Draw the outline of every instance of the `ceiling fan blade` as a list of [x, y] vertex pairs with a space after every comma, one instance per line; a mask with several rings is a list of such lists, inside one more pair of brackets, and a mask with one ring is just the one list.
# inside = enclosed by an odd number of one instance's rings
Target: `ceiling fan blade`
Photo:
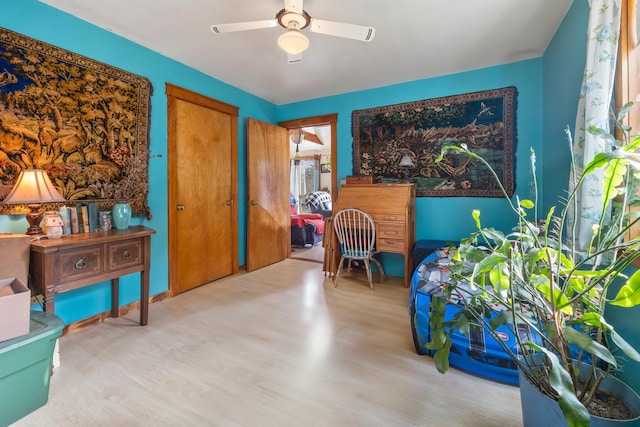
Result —
[[367, 26], [357, 25], [314, 19], [312, 17], [310, 31], [313, 32], [328, 35], [352, 39], [361, 41], [370, 42], [373, 38], [375, 34], [375, 28]]
[[284, 9], [288, 12], [293, 12], [298, 14], [302, 14], [303, 10], [303, 0], [284, 0]]
[[300, 54], [287, 54], [287, 60], [289, 64], [294, 64], [303, 62], [302, 61], [302, 55]]
[[304, 136], [304, 139], [307, 141], [321, 145], [324, 145], [317, 135], [303, 130], [302, 132]]
[[213, 33], [218, 34], [234, 32], [259, 29], [276, 27], [278, 25], [276, 19], [269, 19], [271, 20], [251, 21], [239, 23], [221, 24], [211, 25], [210, 29]]

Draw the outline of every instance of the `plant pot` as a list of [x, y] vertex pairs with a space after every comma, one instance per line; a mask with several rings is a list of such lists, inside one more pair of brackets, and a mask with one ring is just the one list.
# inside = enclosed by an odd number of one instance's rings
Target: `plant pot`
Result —
[[[524, 375], [519, 370], [520, 392], [522, 409], [523, 427], [551, 426], [558, 427], [569, 427], [557, 402], [544, 394], [528, 381]], [[626, 384], [612, 375], [608, 375], [601, 383], [599, 389], [620, 399], [631, 411], [636, 417], [632, 419], [622, 420], [610, 419], [592, 415], [589, 425], [593, 427], [605, 427], [610, 426], [623, 427], [640, 426], [640, 397]], [[581, 369], [581, 373], [588, 371], [585, 369]]]
[[117, 229], [128, 229], [131, 218], [132, 212], [129, 203], [117, 203], [113, 206], [112, 213], [112, 220], [113, 226]]

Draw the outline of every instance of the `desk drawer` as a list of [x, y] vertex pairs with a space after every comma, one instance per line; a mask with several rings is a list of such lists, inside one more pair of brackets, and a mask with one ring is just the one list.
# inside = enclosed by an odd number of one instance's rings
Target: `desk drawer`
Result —
[[376, 237], [376, 252], [391, 252], [404, 253], [404, 239], [394, 239], [382, 238]]
[[102, 245], [95, 245], [73, 250], [64, 251], [59, 253], [57, 274], [56, 281], [58, 283], [71, 282], [103, 273], [102, 259], [103, 259]]
[[379, 238], [398, 239], [404, 239], [405, 235], [405, 228], [403, 224], [378, 223], [377, 230], [377, 235]]
[[405, 223], [405, 215], [402, 211], [398, 213], [376, 213], [370, 214], [376, 223], [383, 222], [398, 222]]
[[123, 242], [111, 243], [107, 245], [107, 249], [108, 259], [107, 263], [109, 271], [114, 271], [131, 267], [134, 267], [142, 264], [142, 239], [127, 241]]

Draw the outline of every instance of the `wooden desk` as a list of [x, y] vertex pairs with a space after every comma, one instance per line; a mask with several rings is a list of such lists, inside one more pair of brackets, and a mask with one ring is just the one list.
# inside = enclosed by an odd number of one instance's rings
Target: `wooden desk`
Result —
[[[358, 208], [372, 216], [376, 226], [376, 252], [384, 252], [399, 253], [404, 255], [404, 286], [409, 287], [413, 268], [411, 252], [415, 242], [415, 189], [413, 184], [344, 184], [340, 189], [337, 199], [333, 204], [332, 212], [336, 213], [343, 208]], [[340, 257], [339, 246], [332, 221], [328, 219], [325, 223], [325, 232], [323, 242], [325, 249], [325, 259], [323, 269], [328, 276], [335, 276]]]
[[140, 303], [140, 325], [146, 325], [148, 320], [150, 253], [150, 236], [156, 231], [143, 226], [132, 226], [125, 230], [114, 229], [109, 231], [64, 235], [59, 239], [45, 239], [32, 242], [30, 267], [31, 285], [35, 295], [42, 294], [44, 298], [44, 308], [46, 312], [54, 313], [54, 295], [107, 280], [112, 280], [112, 300], [111, 317], [119, 317], [119, 277], [140, 271], [141, 298]]

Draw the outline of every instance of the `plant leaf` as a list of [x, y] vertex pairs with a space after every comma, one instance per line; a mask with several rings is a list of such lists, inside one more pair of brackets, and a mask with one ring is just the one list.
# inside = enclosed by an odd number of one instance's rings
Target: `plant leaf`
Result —
[[479, 230], [483, 227], [481, 227], [480, 216], [480, 210], [479, 210], [476, 209], [472, 210], [472, 216], [476, 224], [476, 226]]
[[618, 112], [616, 120], [621, 123], [631, 109], [633, 105], [633, 101], [630, 101], [623, 105]]
[[565, 370], [555, 354], [544, 348], [529, 342], [528, 345], [535, 349], [544, 353], [547, 357], [551, 364], [551, 371], [549, 377], [550, 385], [555, 389], [559, 396], [558, 402], [567, 423], [571, 427], [588, 427], [590, 422], [591, 416], [586, 408], [580, 401], [575, 394], [575, 390], [573, 386], [571, 377], [567, 371]]
[[440, 373], [445, 374], [448, 369], [449, 365], [449, 355], [451, 344], [451, 338], [447, 335], [444, 343], [442, 347], [436, 351], [433, 357], [434, 362], [437, 369]]
[[510, 276], [508, 267], [507, 263], [500, 263], [495, 265], [491, 268], [489, 277], [492, 284], [496, 290], [508, 289], [510, 285]]
[[506, 315], [504, 311], [502, 312], [496, 316], [489, 319], [489, 321], [490, 327], [492, 331], [496, 330], [499, 326], [507, 325], [512, 318]]
[[604, 200], [610, 200], [617, 196], [620, 192], [617, 187], [623, 186], [627, 169], [626, 164], [621, 159], [613, 159], [605, 171], [603, 182], [603, 188], [604, 192], [603, 196]]
[[628, 279], [626, 283], [618, 292], [616, 296], [613, 301], [610, 301], [610, 304], [619, 306], [624, 307], [632, 307], [640, 304], [640, 270], [636, 270], [632, 276]]
[[520, 201], [520, 206], [527, 209], [531, 209], [534, 207], [534, 203], [532, 201], [527, 199], [524, 199]]
[[554, 291], [555, 301], [552, 301], [551, 292], [551, 282], [544, 276], [537, 277], [537, 279], [534, 286], [542, 293], [549, 302], [553, 302], [557, 308], [567, 315], [573, 315], [573, 309], [569, 303], [569, 300], [565, 294], [556, 286], [554, 286]]
[[615, 358], [607, 348], [593, 340], [586, 334], [577, 330], [570, 326], [565, 326], [562, 328], [566, 339], [571, 344], [577, 345], [581, 348], [593, 355], [617, 367], [617, 364]]
[[612, 330], [612, 328], [603, 318], [600, 313], [594, 312], [587, 312], [582, 315], [580, 323], [586, 324], [591, 326], [600, 328], [608, 330]]
[[610, 335], [612, 340], [620, 349], [625, 355], [636, 362], [640, 362], [640, 354], [625, 340], [618, 334], [612, 330]]

